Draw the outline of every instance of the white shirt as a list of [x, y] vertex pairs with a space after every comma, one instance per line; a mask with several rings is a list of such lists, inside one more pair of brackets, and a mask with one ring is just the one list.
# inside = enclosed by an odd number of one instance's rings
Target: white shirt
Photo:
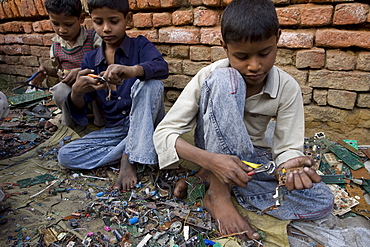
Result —
[[[246, 99], [244, 119], [244, 123], [252, 141], [255, 146], [269, 147], [263, 140], [266, 128], [271, 118], [276, 118], [276, 125], [273, 142], [272, 153], [274, 161], [278, 165], [294, 157], [304, 156], [303, 152], [304, 132], [304, 113], [303, 102], [300, 87], [293, 77], [274, 65], [267, 77], [266, 83], [260, 93], [251, 96]], [[180, 135], [192, 130], [196, 123], [196, 117], [199, 109], [200, 95], [202, 85], [209, 74], [215, 69], [230, 66], [228, 59], [223, 59], [201, 69], [192, 79], [184, 89], [180, 96], [161, 122], [157, 127], [154, 133], [154, 142], [156, 150], [158, 154], [160, 169], [178, 168], [179, 158], [175, 148], [175, 142]]]

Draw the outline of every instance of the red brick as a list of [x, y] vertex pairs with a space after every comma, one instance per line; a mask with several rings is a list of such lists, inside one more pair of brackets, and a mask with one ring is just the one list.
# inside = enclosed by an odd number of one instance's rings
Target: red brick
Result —
[[9, 2], [4, 2], [2, 3], [3, 7], [5, 13], [8, 18], [13, 18], [14, 16], [12, 10], [11, 10]]
[[134, 14], [133, 17], [134, 26], [136, 27], [143, 28], [151, 27], [153, 26], [152, 17], [152, 13], [136, 13], [138, 14]]
[[171, 24], [171, 14], [167, 12], [163, 13], [153, 13], [153, 26], [156, 27], [170, 26]]
[[44, 1], [42, 0], [34, 0], [34, 3], [36, 8], [39, 15], [44, 16], [48, 15], [45, 9], [44, 5]]
[[168, 78], [163, 80], [164, 86], [167, 87], [174, 87], [179, 89], [183, 89], [188, 83], [191, 79], [192, 77], [184, 75], [169, 75], [169, 77]]
[[196, 62], [185, 60], [183, 62], [183, 71], [185, 75], [188, 75], [193, 76], [201, 69], [209, 65], [211, 63], [209, 62]]
[[354, 52], [350, 51], [342, 51], [338, 49], [334, 50], [327, 50], [326, 53], [326, 67], [330, 70], [354, 70], [356, 63], [356, 56]]
[[356, 24], [363, 23], [367, 21], [367, 17], [369, 10], [369, 5], [365, 4], [357, 3], [348, 3], [343, 4], [338, 4], [335, 8], [333, 23], [335, 25], [343, 25]]
[[30, 46], [30, 54], [32, 55], [41, 57], [45, 57], [49, 58], [50, 56], [50, 49], [49, 47], [37, 46]]
[[138, 10], [138, 9], [137, 5], [136, 0], [128, 0], [129, 4], [129, 9], [132, 10]]
[[282, 66], [293, 65], [293, 60], [295, 57], [294, 50], [290, 49], [285, 49], [281, 48], [277, 50], [277, 56], [276, 54], [275, 64], [278, 66]]
[[51, 21], [49, 20], [42, 20], [41, 23], [42, 31], [45, 32], [54, 32], [53, 28], [51, 24]]
[[327, 98], [328, 104], [339, 108], [345, 109], [349, 109], [349, 110], [353, 109], [354, 106], [356, 101], [357, 95], [355, 92], [345, 91], [341, 90], [337, 90], [329, 89], [328, 92]]
[[314, 89], [313, 92], [313, 100], [317, 103], [315, 104], [320, 105], [322, 106], [327, 105], [327, 94], [328, 90], [324, 89]]
[[317, 46], [337, 48], [348, 47], [355, 46], [363, 48], [370, 49], [370, 31], [352, 31], [332, 29], [321, 29], [316, 31], [316, 39], [315, 41]]
[[2, 46], [1, 48], [2, 52], [3, 52], [8, 55], [26, 55], [30, 54], [30, 49], [28, 45], [21, 45], [15, 44], [17, 45], [12, 45]]
[[282, 26], [294, 25], [298, 25], [300, 22], [300, 18], [301, 14], [300, 9], [299, 7], [292, 6], [294, 7], [288, 6], [290, 7], [282, 7], [276, 8], [276, 11], [278, 16], [279, 24]]
[[203, 1], [201, 0], [188, 0], [191, 6], [198, 6], [203, 5]]
[[166, 94], [166, 101], [167, 99], [170, 103], [174, 103], [177, 99], [181, 93], [181, 91], [177, 90], [168, 90]]
[[29, 7], [27, 0], [21, 0], [21, 7], [23, 10], [25, 18], [26, 17], [31, 17], [32, 15], [30, 10]]
[[351, 72], [343, 71], [316, 70], [315, 70], [310, 70], [308, 81], [311, 87], [318, 88], [327, 88], [343, 90], [356, 91], [369, 91], [370, 74], [366, 72], [361, 72], [355, 71]]
[[53, 66], [51, 62], [50, 57], [40, 57], [39, 60], [40, 65], [42, 65], [46, 67], [53, 67]]
[[19, 61], [21, 65], [33, 67], [39, 67], [40, 65], [38, 60], [38, 56], [21, 56]]
[[[290, 2], [290, 0], [272, 0], [272, 1], [275, 5], [282, 4], [289, 4]], [[232, 0], [228, 0], [230, 1]]]
[[156, 44], [156, 47], [163, 56], [169, 56], [171, 52], [171, 45], [168, 45]]
[[219, 20], [219, 14], [217, 11], [211, 10], [203, 7], [199, 7], [194, 10], [194, 25], [197, 26], [215, 26], [218, 24]]
[[301, 9], [301, 25], [306, 27], [319, 26], [327, 25], [331, 24], [332, 17], [333, 13], [333, 6], [329, 5], [322, 5], [306, 4], [308, 5], [304, 5]]
[[199, 38], [200, 34], [199, 29], [195, 28], [179, 28], [167, 27], [159, 30], [159, 41], [165, 43], [170, 43], [191, 44], [198, 44], [199, 42]]
[[304, 50], [298, 51], [296, 55], [296, 67], [300, 69], [303, 68], [311, 68], [316, 69], [323, 68], [325, 64], [325, 50], [321, 48], [315, 48], [317, 49]]
[[15, 17], [16, 18], [21, 16], [16, 5], [16, 2], [12, 0], [11, 1], [7, 1], [9, 2], [9, 7], [10, 5], [11, 10], [13, 13], [13, 17]]
[[173, 25], [177, 26], [180, 25], [188, 25], [193, 23], [193, 11], [191, 10], [177, 10], [172, 13], [172, 21]]
[[0, 33], [5, 33], [4, 27], [3, 24], [0, 24]]
[[211, 62], [214, 62], [221, 59], [227, 58], [227, 56], [226, 52], [223, 47], [219, 46], [212, 46], [211, 49]]
[[306, 105], [311, 103], [312, 99], [312, 93], [313, 89], [311, 87], [305, 86], [301, 86], [300, 85], [303, 99], [303, 104]]
[[9, 34], [4, 36], [4, 43], [7, 44], [24, 44], [23, 37], [23, 35], [22, 35]]
[[21, 5], [22, 5], [22, 0], [13, 0], [15, 3], [17, 7], [18, 11], [20, 15], [20, 16], [24, 17], [25, 15], [24, 9], [23, 9]]
[[0, 19], [7, 19], [8, 18], [5, 12], [3, 7], [3, 3], [1, 1], [0, 6]]
[[5, 40], [4, 42], [5, 37], [4, 39], [5, 35], [1, 34], [0, 35], [0, 44], [4, 44]]
[[171, 74], [182, 74], [182, 60], [180, 59], [166, 59], [167, 64], [168, 62], [169, 72]]
[[35, 21], [32, 25], [33, 30], [36, 32], [43, 32], [42, 25], [41, 21]]
[[33, 32], [32, 23], [30, 22], [22, 22], [22, 25], [25, 33], [31, 33]]
[[184, 59], [188, 59], [189, 57], [189, 49], [190, 49], [188, 45], [173, 45], [171, 48], [171, 57], [175, 58]]
[[138, 9], [142, 9], [157, 8], [161, 7], [161, 1], [159, 0], [136, 0], [136, 4]]
[[53, 33], [47, 33], [49, 34], [44, 34], [43, 37], [43, 44], [46, 46], [51, 46], [52, 44], [52, 38], [56, 35]]
[[370, 52], [362, 51], [364, 52], [360, 52], [358, 55], [356, 66], [356, 68], [357, 70], [370, 71]]
[[5, 63], [8, 64], [13, 64], [11, 65], [19, 64], [19, 61], [21, 56], [5, 56]]
[[363, 107], [370, 108], [370, 94], [358, 94], [357, 102], [356, 105], [360, 107]]
[[160, 0], [161, 2], [161, 7], [165, 8], [176, 7], [180, 7], [182, 4], [182, 0]]
[[314, 35], [314, 31], [310, 30], [282, 30], [282, 34], [281, 35], [278, 43], [278, 47], [293, 48], [311, 48], [313, 47]]
[[39, 16], [39, 14], [35, 5], [34, 0], [26, 0], [28, 8], [29, 11], [31, 16]]
[[25, 44], [34, 45], [43, 45], [43, 35], [41, 34], [27, 34], [23, 35], [23, 40]]
[[207, 46], [191, 46], [189, 56], [190, 56], [190, 60], [195, 61], [210, 61], [211, 59], [211, 48]]
[[158, 42], [158, 35], [157, 30], [139, 30], [135, 29], [137, 30], [127, 30], [127, 35], [131, 37], [138, 37], [136, 36], [141, 35], [145, 37], [150, 41], [154, 43]]
[[23, 33], [24, 31], [23, 27], [21, 23], [22, 22], [18, 22], [15, 21], [11, 22], [7, 22], [3, 24], [3, 25], [5, 32], [12, 33]]
[[220, 28], [218, 25], [217, 27], [207, 28], [202, 28], [201, 31], [201, 37], [200, 42], [201, 44], [214, 45], [221, 45], [222, 36], [221, 33]]
[[41, 0], [43, 4], [42, 3], [44, 10], [44, 11], [48, 16], [48, 13], [45, 7], [45, 0]]
[[203, 0], [203, 4], [207, 6], [211, 6], [216, 7], [220, 6], [221, 2], [221, 0]]

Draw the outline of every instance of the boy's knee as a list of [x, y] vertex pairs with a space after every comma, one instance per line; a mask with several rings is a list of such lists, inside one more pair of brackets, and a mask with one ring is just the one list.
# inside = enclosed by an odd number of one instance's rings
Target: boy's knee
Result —
[[72, 154], [71, 156], [71, 151], [67, 146], [63, 146], [58, 152], [58, 163], [65, 168], [72, 169], [76, 168], [73, 166], [77, 164], [75, 164], [76, 156], [75, 158]]
[[53, 95], [53, 99], [58, 107], [64, 105], [68, 95], [71, 91], [71, 87], [64, 83], [58, 83], [58, 84], [51, 88], [50, 91], [51, 91]]
[[58, 163], [62, 166], [68, 168], [68, 161], [67, 152], [65, 152], [65, 148], [63, 147], [59, 149], [58, 154]]

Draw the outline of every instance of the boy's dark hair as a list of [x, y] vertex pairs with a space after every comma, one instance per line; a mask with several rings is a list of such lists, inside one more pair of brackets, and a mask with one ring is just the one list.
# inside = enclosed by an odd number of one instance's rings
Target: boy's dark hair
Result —
[[279, 29], [279, 23], [275, 7], [271, 0], [233, 0], [225, 9], [222, 17], [221, 26], [221, 31], [223, 39], [226, 44], [232, 41], [241, 42], [239, 41], [246, 42], [246, 41], [253, 42], [264, 41], [275, 35], [278, 35]]
[[46, 9], [48, 13], [59, 14], [64, 14], [67, 16], [73, 16], [79, 18], [83, 12], [81, 0], [45, 0], [44, 4]]
[[88, 0], [87, 3], [88, 9], [90, 13], [95, 9], [100, 8], [106, 7], [110, 9], [116, 10], [124, 14], [125, 17], [128, 12], [129, 12], [129, 5], [128, 0]]

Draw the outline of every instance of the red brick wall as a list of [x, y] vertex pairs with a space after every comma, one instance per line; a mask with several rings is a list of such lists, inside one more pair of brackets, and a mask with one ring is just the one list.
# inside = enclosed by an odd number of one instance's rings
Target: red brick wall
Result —
[[[334, 140], [342, 138], [359, 140], [360, 143], [369, 144], [370, 124], [370, 27], [369, 1], [339, 0], [274, 0], [282, 30], [282, 35], [278, 44], [279, 48], [276, 65], [291, 73], [301, 85], [305, 104], [306, 127], [307, 137], [319, 131], [323, 131]], [[128, 32], [129, 36], [143, 35], [153, 42], [162, 53], [170, 66], [170, 77], [164, 81], [166, 89], [166, 100], [169, 105], [174, 102], [183, 88], [199, 69], [226, 56], [220, 45], [220, 20], [223, 9], [230, 0], [129, 0], [134, 14], [133, 23]], [[53, 34], [42, 0], [0, 0], [0, 84], [28, 77], [37, 71], [39, 64], [50, 66], [49, 55], [50, 40]], [[86, 20], [86, 26], [92, 27], [91, 20]]]

